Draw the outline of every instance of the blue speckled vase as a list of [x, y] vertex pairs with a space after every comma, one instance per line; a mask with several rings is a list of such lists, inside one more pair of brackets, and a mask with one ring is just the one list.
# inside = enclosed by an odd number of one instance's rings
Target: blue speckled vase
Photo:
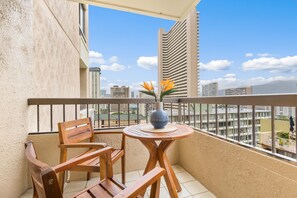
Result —
[[151, 115], [150, 121], [152, 125], [153, 125], [155, 129], [163, 129], [167, 124], [169, 120], [169, 118], [167, 114], [163, 109], [163, 102], [156, 102], [155, 105], [156, 105], [155, 109], [156, 109]]

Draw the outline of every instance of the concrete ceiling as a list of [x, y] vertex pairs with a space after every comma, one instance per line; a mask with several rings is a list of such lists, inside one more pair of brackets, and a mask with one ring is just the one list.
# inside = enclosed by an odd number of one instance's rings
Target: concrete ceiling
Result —
[[173, 20], [183, 20], [187, 16], [189, 12], [193, 10], [200, 1], [201, 0], [68, 0], [72, 1], [92, 5], [118, 10], [130, 12], [135, 13], [161, 18]]

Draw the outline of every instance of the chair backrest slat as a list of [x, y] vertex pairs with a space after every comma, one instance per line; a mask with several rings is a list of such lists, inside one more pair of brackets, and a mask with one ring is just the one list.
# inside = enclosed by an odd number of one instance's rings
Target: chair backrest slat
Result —
[[92, 127], [90, 118], [85, 118], [77, 120], [64, 122], [62, 123], [58, 123], [60, 139], [60, 144], [75, 143], [80, 142], [86, 140], [92, 141], [93, 140], [94, 132]]

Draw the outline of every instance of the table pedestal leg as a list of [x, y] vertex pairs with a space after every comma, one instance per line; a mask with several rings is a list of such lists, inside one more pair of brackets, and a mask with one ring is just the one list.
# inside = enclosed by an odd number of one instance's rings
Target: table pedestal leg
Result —
[[[166, 170], [166, 174], [164, 176], [167, 187], [171, 198], [177, 198], [178, 196], [177, 191], [179, 192], [181, 191], [181, 187], [174, 172], [166, 154], [166, 151], [169, 147], [174, 141], [175, 140], [171, 140], [161, 141], [161, 142], [158, 147], [155, 141], [145, 141], [143, 140], [141, 141], [148, 150], [150, 155], [149, 160], [146, 166], [144, 173], [145, 174], [151, 170], [156, 166], [157, 161], [159, 162], [160, 166]], [[144, 195], [144, 193], [141, 194]]]

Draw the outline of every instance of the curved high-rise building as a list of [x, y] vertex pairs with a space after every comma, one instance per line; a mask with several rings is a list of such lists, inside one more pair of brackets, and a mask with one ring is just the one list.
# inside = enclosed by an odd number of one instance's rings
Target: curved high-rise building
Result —
[[198, 48], [198, 43], [199, 33], [198, 29], [199, 23], [199, 16], [196, 10], [194, 10], [182, 21], [176, 22], [170, 31], [166, 32], [162, 29], [159, 30], [159, 58], [158, 62], [159, 66], [159, 81], [169, 78], [169, 79], [174, 80], [176, 87], [178, 91], [171, 95], [166, 97], [197, 97], [199, 92], [198, 91], [198, 74], [199, 70], [198, 57], [199, 53]]

